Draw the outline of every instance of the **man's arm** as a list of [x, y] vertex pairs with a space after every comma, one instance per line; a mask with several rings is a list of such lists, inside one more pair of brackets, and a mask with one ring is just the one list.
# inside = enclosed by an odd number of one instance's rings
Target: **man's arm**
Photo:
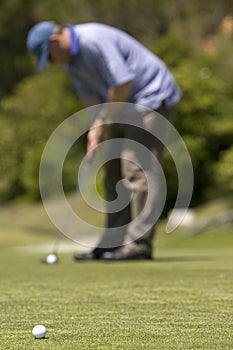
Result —
[[107, 125], [103, 123], [106, 118], [115, 116], [117, 113], [120, 106], [116, 103], [115, 105], [113, 102], [127, 102], [132, 86], [132, 80], [126, 83], [119, 86], [109, 88], [106, 103], [113, 103], [109, 105], [104, 105], [94, 121], [93, 125], [88, 134], [87, 152], [91, 158], [93, 152], [99, 143], [103, 140], [107, 133]]
[[108, 102], [126, 102], [128, 99], [132, 86], [132, 81], [130, 81], [118, 86], [109, 88], [108, 93]]
[[[132, 81], [130, 81], [126, 83], [119, 86], [114, 87], [110, 87], [108, 90], [107, 98], [106, 102], [109, 103], [118, 102], [127, 102], [132, 86]], [[119, 106], [116, 104], [111, 105], [104, 107], [103, 108], [99, 114], [99, 117], [104, 119], [105, 118], [113, 116], [117, 113]]]
[[95, 105], [102, 103], [101, 102], [100, 98], [97, 95], [93, 94], [91, 95], [90, 95], [84, 98], [82, 98], [83, 103], [85, 107], [89, 107]]

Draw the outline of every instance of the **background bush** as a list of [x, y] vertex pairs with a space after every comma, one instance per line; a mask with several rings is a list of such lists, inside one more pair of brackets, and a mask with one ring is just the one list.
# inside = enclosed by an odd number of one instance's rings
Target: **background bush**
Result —
[[[233, 155], [232, 145], [233, 135], [232, 113], [233, 89], [232, 81], [233, 75], [233, 48], [232, 41], [233, 27], [232, 2], [226, 0], [220, 1], [210, 0], [206, 2], [195, 0], [185, 2], [181, 0], [173, 1], [146, 0], [143, 2], [118, 0], [111, 2], [104, 0], [93, 1], [89, 0], [59, 2], [52, 0], [41, 1], [17, 0], [11, 1], [3, 0], [1, 5], [0, 22], [0, 60], [1, 66], [0, 77], [1, 81], [0, 96], [0, 202], [21, 196], [25, 196], [34, 200], [39, 198], [38, 179], [38, 169], [42, 150], [52, 131], [66, 118], [83, 107], [81, 102], [72, 89], [69, 80], [59, 67], [49, 67], [41, 74], [35, 73], [35, 58], [26, 51], [26, 35], [29, 28], [36, 22], [42, 20], [54, 20], [60, 23], [76, 23], [90, 21], [98, 21], [113, 25], [125, 30], [134, 36], [165, 61], [175, 77], [183, 93], [183, 98], [178, 106], [174, 124], [186, 143], [192, 159], [195, 177], [195, 185], [192, 205], [225, 193], [232, 193]], [[85, 150], [85, 137], [80, 148], [74, 147], [70, 153], [65, 165], [64, 174], [64, 183], [67, 190], [73, 186], [71, 173], [76, 166], [78, 159]], [[164, 161], [168, 185], [168, 193], [167, 210], [176, 199], [176, 170], [167, 153]]]

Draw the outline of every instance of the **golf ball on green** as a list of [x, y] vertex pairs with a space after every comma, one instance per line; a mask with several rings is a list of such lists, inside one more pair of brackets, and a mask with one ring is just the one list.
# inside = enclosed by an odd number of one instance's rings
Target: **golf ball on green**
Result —
[[58, 259], [56, 255], [57, 254], [49, 254], [46, 259], [46, 263], [49, 264], [53, 264], [57, 263]]
[[45, 338], [47, 331], [45, 326], [41, 325], [38, 325], [34, 326], [34, 327], [32, 331], [33, 336], [37, 339], [40, 339]]

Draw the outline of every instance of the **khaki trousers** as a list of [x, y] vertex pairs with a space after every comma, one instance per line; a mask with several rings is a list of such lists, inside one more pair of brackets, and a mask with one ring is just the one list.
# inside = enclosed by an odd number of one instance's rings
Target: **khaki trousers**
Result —
[[[169, 132], [163, 128], [158, 129], [158, 121], [154, 112], [144, 113], [145, 114], [135, 112], [134, 119], [130, 115], [130, 122], [135, 120], [134, 125], [125, 124], [129, 116], [122, 116], [125, 123], [121, 125], [119, 117], [119, 124], [115, 124], [110, 125], [107, 155], [107, 159], [111, 159], [105, 163], [105, 181], [106, 199], [109, 204], [109, 208], [107, 208], [107, 219], [106, 228], [97, 247], [111, 249], [127, 244], [131, 244], [144, 245], [148, 251], [152, 251], [152, 241], [155, 235], [155, 228], [160, 209], [161, 199], [164, 195], [161, 191], [161, 169], [160, 164], [162, 160], [164, 145], [150, 133], [165, 133]], [[155, 112], [157, 112], [167, 119], [171, 120], [172, 109], [164, 106]], [[110, 204], [120, 198], [120, 203], [128, 203], [125, 207], [115, 211], [110, 209]], [[120, 139], [119, 143], [111, 142], [116, 138]]]

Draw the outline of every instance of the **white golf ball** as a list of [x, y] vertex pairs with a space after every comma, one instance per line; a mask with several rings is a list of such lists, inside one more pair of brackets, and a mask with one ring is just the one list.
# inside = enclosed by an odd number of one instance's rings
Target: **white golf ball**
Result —
[[32, 332], [33, 336], [37, 339], [40, 339], [45, 338], [47, 331], [45, 327], [46, 326], [41, 325], [37, 325], [33, 328]]
[[49, 254], [46, 259], [46, 263], [49, 264], [55, 264], [58, 260], [57, 256], [55, 255], [57, 254]]

